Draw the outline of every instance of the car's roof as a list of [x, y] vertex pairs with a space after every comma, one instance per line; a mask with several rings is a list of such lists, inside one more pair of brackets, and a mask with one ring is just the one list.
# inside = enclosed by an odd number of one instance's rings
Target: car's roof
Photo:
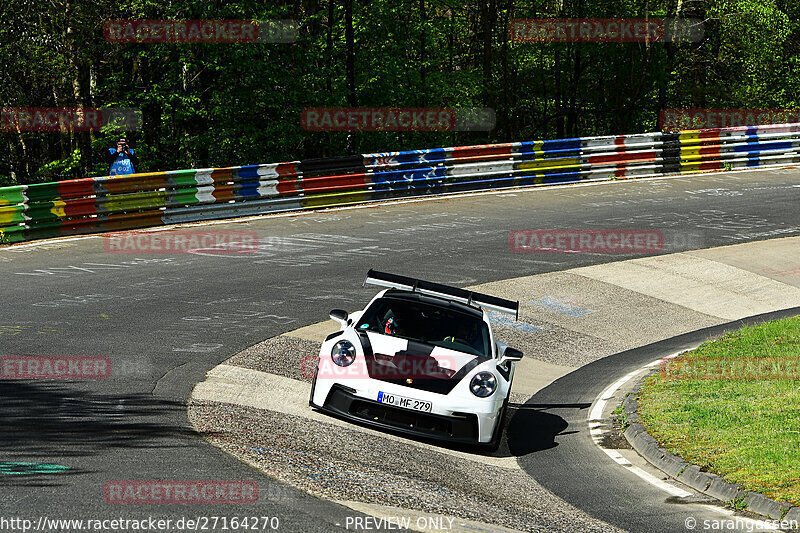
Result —
[[454, 302], [443, 298], [404, 291], [396, 289], [388, 289], [384, 294], [383, 298], [391, 298], [410, 301], [421, 302], [428, 304], [459, 311], [476, 317], [482, 320], [483, 316], [483, 311], [479, 308], [466, 305], [458, 302]]

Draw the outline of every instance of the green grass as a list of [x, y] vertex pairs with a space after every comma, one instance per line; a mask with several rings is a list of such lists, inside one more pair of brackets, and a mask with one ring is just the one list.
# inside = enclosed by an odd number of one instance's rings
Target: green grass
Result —
[[[658, 372], [644, 380], [639, 396], [639, 413], [644, 426], [667, 450], [750, 490], [779, 501], [800, 505], [800, 381], [773, 374], [745, 379], [720, 379], [712, 375], [704, 375], [702, 379], [674, 378], [667, 372]], [[691, 363], [707, 369], [731, 368], [730, 362], [743, 359], [800, 362], [800, 316], [734, 331], [717, 340], [707, 342], [679, 359], [682, 364]]]

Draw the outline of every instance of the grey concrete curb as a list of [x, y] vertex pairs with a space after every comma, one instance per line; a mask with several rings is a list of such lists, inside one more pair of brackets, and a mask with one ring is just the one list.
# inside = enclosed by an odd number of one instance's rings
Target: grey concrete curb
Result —
[[702, 471], [700, 467], [689, 463], [663, 449], [654, 437], [649, 434], [639, 420], [637, 399], [641, 384], [647, 375], [638, 380], [632, 391], [624, 400], [622, 412], [628, 425], [623, 434], [637, 453], [654, 466], [673, 478], [697, 491], [724, 502], [736, 500], [743, 501], [749, 511], [777, 520], [800, 520], [800, 507], [772, 500], [758, 493], [743, 490], [741, 486], [724, 481], [719, 475]]

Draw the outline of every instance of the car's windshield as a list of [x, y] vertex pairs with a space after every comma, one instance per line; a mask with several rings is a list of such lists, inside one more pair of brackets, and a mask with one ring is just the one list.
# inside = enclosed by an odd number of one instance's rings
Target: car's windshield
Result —
[[422, 302], [389, 297], [384, 297], [377, 300], [365, 311], [356, 327], [361, 330], [372, 331], [460, 351], [480, 356], [490, 356], [489, 332], [486, 325], [480, 317], [455, 309]]

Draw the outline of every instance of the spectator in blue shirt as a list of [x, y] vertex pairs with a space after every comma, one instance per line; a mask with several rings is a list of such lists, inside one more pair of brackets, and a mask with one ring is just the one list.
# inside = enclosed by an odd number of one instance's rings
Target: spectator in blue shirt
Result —
[[110, 147], [107, 156], [107, 162], [111, 165], [109, 175], [123, 175], [135, 173], [134, 165], [138, 165], [138, 159], [135, 155], [133, 149], [130, 149], [125, 138], [120, 138], [116, 144], [116, 149]]

